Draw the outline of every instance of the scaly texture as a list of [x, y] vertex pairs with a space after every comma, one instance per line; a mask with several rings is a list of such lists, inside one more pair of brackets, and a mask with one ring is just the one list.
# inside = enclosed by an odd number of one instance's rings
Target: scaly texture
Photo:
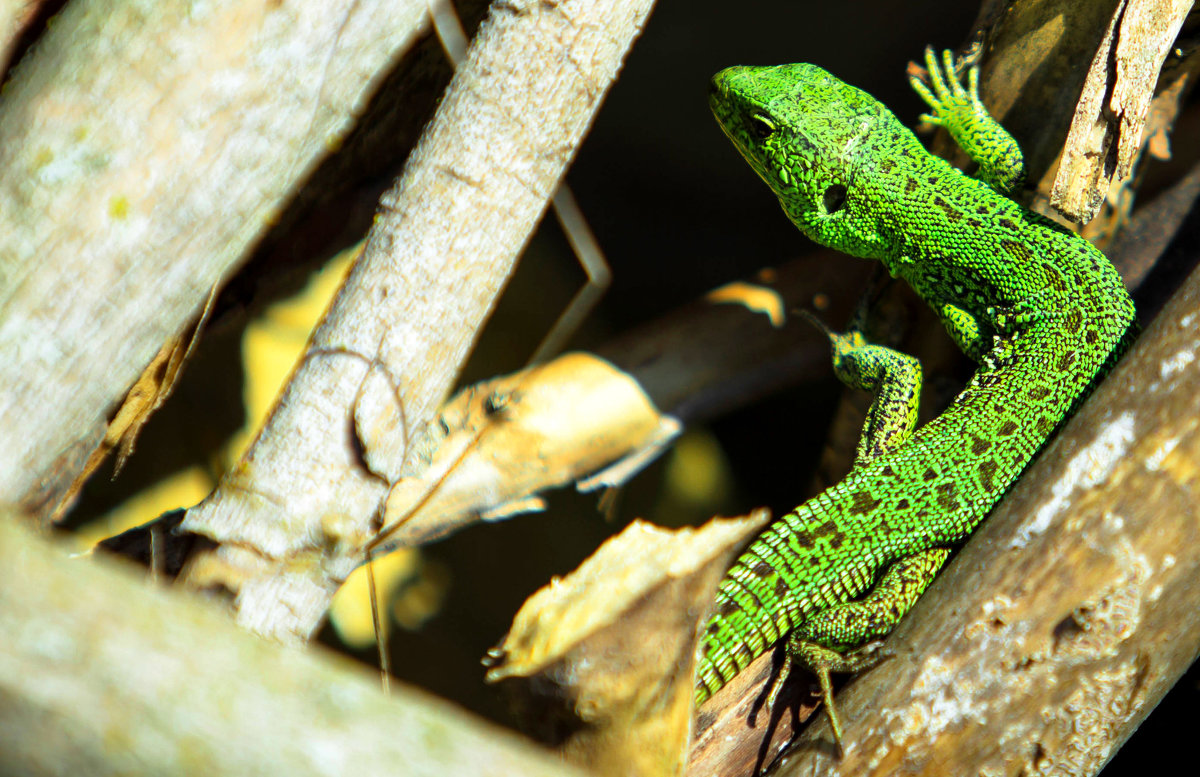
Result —
[[893, 276], [905, 279], [940, 316], [952, 337], [980, 366], [967, 386], [940, 417], [914, 429], [921, 368], [912, 357], [864, 341], [857, 331], [831, 336], [836, 372], [843, 382], [876, 392], [855, 466], [846, 478], [772, 524], [738, 560], [720, 585], [715, 614], [707, 626], [697, 674], [696, 701], [702, 703], [776, 641], [786, 637], [790, 656], [818, 672], [838, 741], [841, 733], [831, 702], [829, 671], [851, 671], [871, 664], [872, 641], [889, 632], [933, 578], [953, 546], [963, 541], [998, 501], [1055, 429], [1118, 355], [1134, 320], [1134, 307], [1113, 265], [1087, 241], [1006, 198], [1024, 177], [1019, 146], [980, 105], [973, 71], [966, 89], [956, 80], [949, 52], [940, 63], [927, 51], [931, 86], [913, 83], [934, 114], [981, 167], [977, 178], [967, 176], [924, 150], [912, 133], [878, 101], [811, 64], [728, 68], [713, 78], [710, 102], [721, 127], [779, 198], [787, 216], [811, 239], [855, 256], [880, 260]]

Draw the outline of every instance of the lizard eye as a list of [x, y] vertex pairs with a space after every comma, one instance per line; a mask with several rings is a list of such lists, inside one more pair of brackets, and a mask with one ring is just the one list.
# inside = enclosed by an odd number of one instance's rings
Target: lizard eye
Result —
[[823, 192], [823, 203], [827, 214], [832, 214], [838, 211], [844, 205], [847, 194], [847, 190], [845, 186], [841, 184], [832, 184]]
[[774, 123], [764, 116], [760, 114], [750, 116], [749, 125], [751, 133], [758, 139], [763, 140], [771, 136], [776, 130]]

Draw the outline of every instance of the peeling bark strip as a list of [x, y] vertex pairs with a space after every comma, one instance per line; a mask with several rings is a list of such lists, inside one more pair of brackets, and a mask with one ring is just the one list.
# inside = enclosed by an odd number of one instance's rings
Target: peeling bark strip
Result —
[[1051, 196], [1051, 203], [1073, 221], [1085, 223], [1096, 215], [1113, 182], [1127, 178], [1144, 145], [1143, 130], [1162, 67], [1192, 5], [1192, 0], [1129, 0], [1118, 5], [1092, 62], [1070, 130]]
[[382, 73], [426, 27], [424, 0], [299, 0], [283, 3], [218, 0], [201, 4], [172, 0], [72, 0], [18, 66], [0, 99], [0, 420], [0, 501], [44, 518], [62, 498], [104, 434], [110, 415], [160, 348], [200, 312], [211, 289], [232, 271], [271, 223], [297, 187], [353, 124]]
[[442, 401], [492, 305], [652, 5], [649, 0], [529, 2], [496, 3], [399, 181], [383, 200], [365, 251], [315, 335], [312, 344], [255, 444], [212, 496], [190, 512], [184, 528], [209, 536], [224, 546], [191, 566], [184, 578], [195, 584], [220, 584], [237, 591], [237, 615], [240, 623], [282, 639], [306, 639], [318, 624], [338, 583], [359, 563], [391, 480], [413, 464], [415, 446]]

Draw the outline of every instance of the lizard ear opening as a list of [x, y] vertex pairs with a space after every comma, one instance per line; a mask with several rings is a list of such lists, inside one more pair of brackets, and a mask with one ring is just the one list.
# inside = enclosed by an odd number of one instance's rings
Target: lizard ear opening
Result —
[[823, 204], [827, 214], [832, 214], [841, 209], [845, 202], [847, 194], [846, 186], [839, 184], [833, 184], [826, 188], [823, 194]]

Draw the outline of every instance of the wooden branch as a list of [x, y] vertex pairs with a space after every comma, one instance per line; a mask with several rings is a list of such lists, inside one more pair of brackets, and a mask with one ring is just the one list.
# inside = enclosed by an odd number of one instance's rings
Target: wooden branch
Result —
[[[604, 344], [593, 354], [569, 353], [549, 363], [469, 386], [441, 407], [420, 463], [391, 487], [374, 553], [425, 543], [477, 522], [511, 516], [540, 507], [539, 492], [575, 482], [585, 489], [624, 482], [662, 450], [675, 431], [744, 405], [781, 388], [815, 380], [832, 380], [828, 342], [814, 326], [789, 312], [811, 308], [836, 326], [846, 321], [870, 266], [864, 262], [843, 264], [833, 252], [823, 251], [722, 287], [680, 309]], [[156, 521], [103, 543], [108, 549], [149, 564], [147, 536]], [[195, 535], [174, 533], [177, 522], [164, 515], [159, 540], [168, 556], [187, 557]]]
[[377, 680], [347, 660], [316, 651], [302, 652], [269, 643], [234, 627], [226, 616], [197, 598], [156, 589], [105, 559], [74, 559], [19, 526], [8, 512], [0, 516], [0, 564], [8, 575], [0, 593], [0, 737], [5, 773], [116, 775], [206, 774], [373, 775], [561, 775], [580, 774], [531, 744], [413, 689], [394, 685], [390, 699], [380, 692]]
[[0, 0], [0, 77], [3, 77], [9, 65], [17, 43], [39, 11], [38, 7], [45, 0]]
[[[1169, 53], [1189, 2], [1173, 0], [1103, 0], [1081, 4], [1070, 0], [1043, 0], [1029, 3], [983, 3], [968, 55], [986, 54], [981, 65], [980, 90], [986, 106], [1021, 143], [1028, 174], [1026, 187], [1035, 190], [1028, 205], [1050, 217], [1088, 223], [1082, 233], [1102, 247], [1118, 232], [1131, 211], [1138, 182], [1138, 161], [1146, 152], [1159, 159], [1169, 158], [1168, 136], [1175, 117], [1200, 71], [1200, 55], [1184, 44], [1182, 57]], [[960, 166], [969, 161], [946, 132], [939, 132], [930, 146]]]
[[198, 314], [213, 287], [227, 276], [276, 217], [292, 192], [350, 129], [374, 87], [374, 81], [426, 25], [424, 0], [319, 0], [275, 4], [227, 0], [206, 4], [201, 13], [189, 2], [82, 0], [68, 3], [17, 70], [0, 99], [0, 231], [4, 236], [0, 290], [0, 407], [0, 501], [42, 518], [52, 513], [104, 434], [109, 415], [162, 345]]
[[1164, 62], [1192, 5], [1192, 0], [1128, 0], [1119, 6], [1093, 59], [1079, 99], [1051, 193], [1051, 205], [1073, 221], [1085, 223], [1098, 213], [1104, 198], [1115, 184], [1130, 177], [1133, 166], [1149, 139], [1143, 132]]
[[305, 640], [318, 625], [338, 584], [363, 558], [389, 487], [420, 459], [420, 443], [529, 233], [537, 221], [651, 6], [648, 0], [603, 3], [522, 1], [496, 3], [398, 184], [387, 194], [363, 255], [332, 306], [255, 445], [211, 497], [190, 512], [183, 526], [220, 544], [185, 570], [184, 579], [192, 585], [218, 585], [237, 591], [235, 606], [239, 623], [283, 639]]

